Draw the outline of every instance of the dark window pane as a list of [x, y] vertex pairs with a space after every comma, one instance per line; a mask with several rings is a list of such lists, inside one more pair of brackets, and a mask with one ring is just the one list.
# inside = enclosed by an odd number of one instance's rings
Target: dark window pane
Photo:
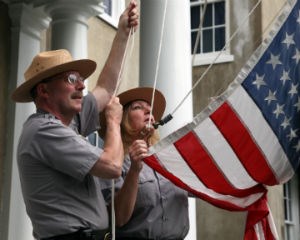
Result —
[[284, 197], [288, 196], [287, 195], [287, 193], [286, 184], [283, 185], [284, 193]]
[[112, 0], [103, 0], [103, 3], [105, 7], [104, 12], [109, 15], [111, 16], [112, 14]]
[[[197, 32], [192, 32], [191, 42], [192, 41], [191, 46], [192, 50], [191, 48], [192, 53], [192, 55], [194, 50], [197, 34]], [[196, 53], [199, 54], [200, 52], [200, 44], [201, 46], [200, 40], [199, 42]]]
[[92, 145], [96, 146], [96, 134], [94, 133], [90, 133], [92, 134], [88, 135], [88, 140]]
[[225, 28], [223, 27], [219, 28], [216, 28], [215, 31], [215, 50], [217, 51], [221, 51], [223, 48], [225, 44]]
[[99, 137], [98, 140], [98, 147], [103, 148], [104, 147], [104, 143], [103, 139]]
[[[216, 1], [218, 2], [209, 3], [206, 8], [204, 19], [203, 26], [200, 43], [198, 44], [196, 54], [203, 53], [208, 53], [222, 50], [226, 42], [226, 33], [225, 20], [226, 16], [225, 11], [225, 1]], [[195, 45], [196, 38], [202, 14], [204, 14], [204, 4], [198, 5], [199, 1], [195, 0], [190, 0], [191, 4], [197, 2], [197, 6], [191, 6], [191, 34], [192, 54], [194, 49]]]
[[292, 239], [291, 236], [291, 227], [287, 225], [286, 224], [287, 230], [287, 240], [291, 240]]
[[203, 33], [203, 53], [211, 52], [213, 51], [212, 40], [213, 40], [212, 31], [211, 29], [207, 30], [204, 30]]
[[[212, 25], [212, 4], [208, 4], [206, 9], [203, 25], [203, 27], [211, 27]], [[204, 11], [204, 8], [203, 9]]]
[[198, 6], [194, 6], [196, 7], [192, 7], [191, 10], [191, 29], [197, 29], [199, 27], [200, 21], [200, 7]]
[[289, 209], [289, 213], [288, 211], [289, 216], [289, 220], [292, 221], [293, 221], [292, 207], [292, 203], [290, 199], [288, 202], [290, 203], [288, 203]]
[[291, 184], [288, 182], [286, 185], [287, 189], [286, 187], [287, 191], [287, 194], [286, 196], [289, 200], [291, 197]]
[[215, 25], [218, 25], [225, 24], [225, 3], [223, 2], [218, 2], [220, 3], [215, 3]]

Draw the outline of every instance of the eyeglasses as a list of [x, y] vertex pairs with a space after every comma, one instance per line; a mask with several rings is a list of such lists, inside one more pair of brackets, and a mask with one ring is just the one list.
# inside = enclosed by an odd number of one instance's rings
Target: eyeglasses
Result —
[[75, 85], [76, 85], [78, 81], [84, 82], [84, 78], [79, 75], [78, 75], [74, 73], [70, 73], [67, 75], [67, 79], [70, 84]]
[[82, 77], [81, 77], [79, 73], [71, 72], [64, 72], [48, 78], [44, 79], [41, 83], [47, 83], [54, 80], [58, 79], [62, 79], [66, 80], [72, 85], [76, 85], [78, 82], [79, 81], [83, 83], [85, 79]]

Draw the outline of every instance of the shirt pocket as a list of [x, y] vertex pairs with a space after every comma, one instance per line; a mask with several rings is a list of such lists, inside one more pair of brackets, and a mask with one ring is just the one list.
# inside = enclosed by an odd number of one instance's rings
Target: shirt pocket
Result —
[[156, 204], [158, 204], [159, 195], [159, 191], [156, 178], [155, 177], [152, 171], [141, 171], [138, 184], [138, 189], [136, 205], [137, 208], [141, 208], [147, 206], [156, 206]]

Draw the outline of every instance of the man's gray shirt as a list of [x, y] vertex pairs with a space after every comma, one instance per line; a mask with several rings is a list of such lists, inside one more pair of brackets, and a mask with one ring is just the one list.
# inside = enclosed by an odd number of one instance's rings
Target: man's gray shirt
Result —
[[90, 170], [99, 158], [102, 152], [100, 148], [93, 146], [84, 138], [98, 127], [98, 117], [97, 104], [93, 95], [89, 93], [85, 98], [81, 112], [67, 128], [61, 121], [51, 114], [39, 110], [34, 114], [30, 116], [24, 124], [18, 147], [17, 158], [23, 195], [27, 212], [32, 222], [34, 235], [37, 239], [74, 232], [81, 228], [103, 229], [108, 228], [108, 215], [104, 200], [101, 191], [101, 187], [99, 179], [89, 174]]

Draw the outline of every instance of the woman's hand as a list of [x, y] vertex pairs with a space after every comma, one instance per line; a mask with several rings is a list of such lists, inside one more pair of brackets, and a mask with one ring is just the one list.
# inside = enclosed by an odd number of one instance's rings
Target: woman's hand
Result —
[[151, 124], [150, 126], [146, 125], [140, 132], [139, 135], [139, 139], [142, 139], [146, 141], [147, 143], [148, 141], [148, 140], [153, 134], [155, 130], [153, 126]]
[[143, 166], [143, 164], [142, 159], [148, 156], [148, 147], [146, 141], [142, 140], [139, 139], [134, 141], [129, 148], [129, 154], [131, 161], [131, 168], [136, 171], [139, 172], [140, 172]]

